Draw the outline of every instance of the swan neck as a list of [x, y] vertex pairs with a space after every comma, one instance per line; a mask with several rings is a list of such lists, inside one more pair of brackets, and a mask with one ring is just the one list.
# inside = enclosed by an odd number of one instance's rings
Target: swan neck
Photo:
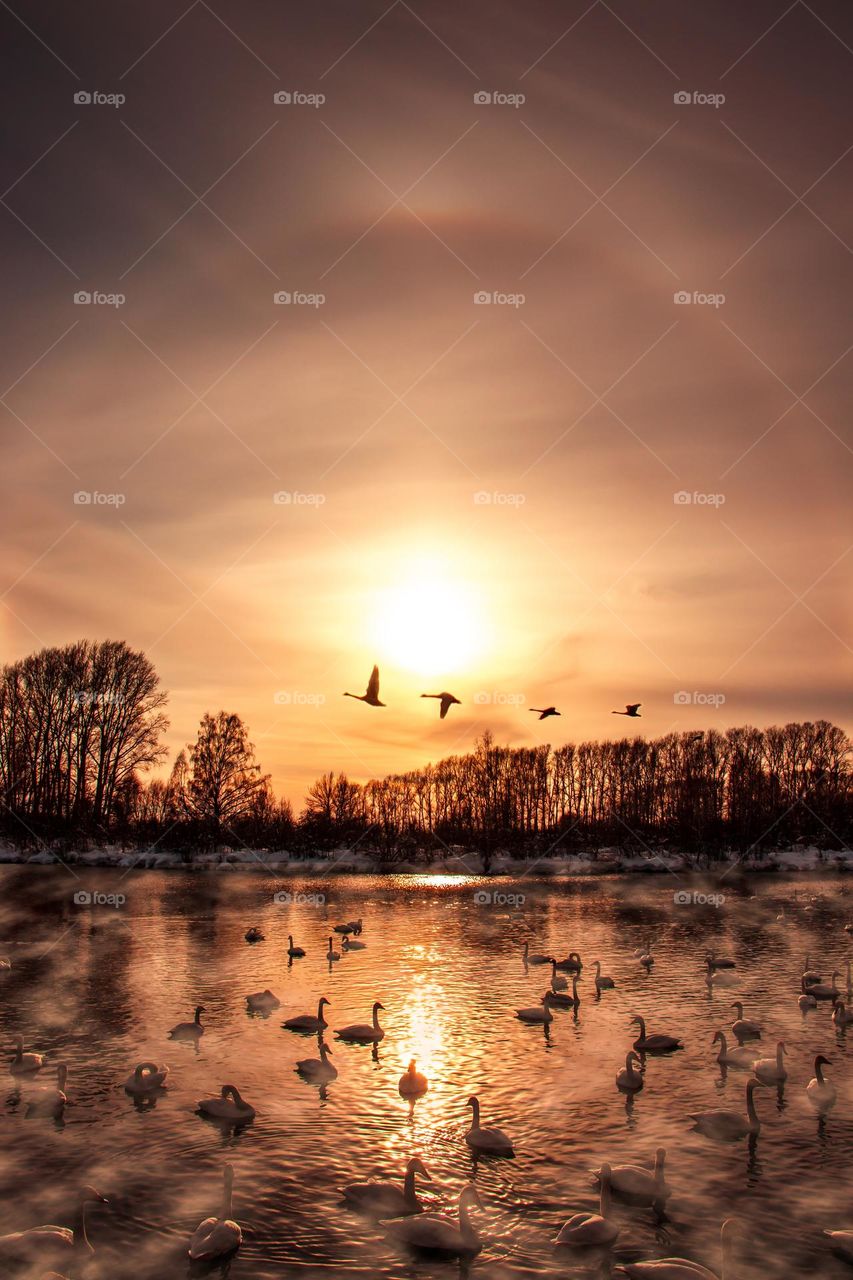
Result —
[[474, 1098], [470, 1105], [472, 1109], [472, 1129], [480, 1129], [480, 1109], [478, 1100]]
[[758, 1125], [758, 1115], [755, 1107], [754, 1094], [755, 1091], [752, 1082], [747, 1087], [747, 1097], [746, 1101], [748, 1118], [754, 1124]]
[[416, 1204], [415, 1187], [415, 1172], [414, 1168], [408, 1168], [404, 1180], [404, 1195], [407, 1202], [412, 1205]]
[[468, 1205], [466, 1199], [460, 1199], [459, 1208], [459, 1216], [460, 1232], [466, 1243], [474, 1245], [478, 1243], [479, 1239], [478, 1233], [476, 1228], [470, 1219]]
[[610, 1208], [611, 1200], [610, 1179], [609, 1174], [601, 1178], [600, 1198], [599, 1209], [600, 1217], [607, 1218]]

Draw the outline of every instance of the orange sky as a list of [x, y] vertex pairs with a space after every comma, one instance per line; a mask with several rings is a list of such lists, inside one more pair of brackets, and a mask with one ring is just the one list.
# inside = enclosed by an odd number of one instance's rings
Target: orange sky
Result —
[[[329, 767], [363, 779], [468, 749], [483, 728], [516, 745], [621, 733], [610, 709], [642, 699], [642, 731], [825, 717], [850, 726], [851, 395], [851, 155], [845, 154], [853, 17], [839, 2], [797, 6], [774, 27], [778, 4], [657, 5], [653, 16], [625, 3], [366, 5], [287, 15], [278, 4], [195, 6], [179, 20], [165, 2], [133, 15], [100, 5], [98, 49], [58, 3], [36, 5], [28, 20], [47, 48], [7, 13], [1, 23], [18, 69], [1, 91], [17, 121], [0, 220], [9, 257], [2, 373], [3, 506], [0, 658], [79, 638], [123, 638], [150, 653], [169, 692], [173, 750], [191, 738], [204, 710], [239, 710], [277, 787], [298, 802], [312, 778]], [[385, 711], [340, 698], [363, 690], [373, 661], [381, 663]], [[463, 700], [444, 723], [418, 693], [446, 688]], [[125, 296], [123, 305], [74, 305], [77, 289]], [[275, 92], [325, 94], [322, 105], [274, 103]], [[542, 727], [527, 708], [552, 702], [564, 713]], [[119, 106], [72, 100], [94, 90], [126, 96]], [[525, 96], [524, 104], [474, 102], [481, 93]], [[276, 292], [325, 299], [275, 304]], [[75, 504], [74, 493], [121, 496]]]

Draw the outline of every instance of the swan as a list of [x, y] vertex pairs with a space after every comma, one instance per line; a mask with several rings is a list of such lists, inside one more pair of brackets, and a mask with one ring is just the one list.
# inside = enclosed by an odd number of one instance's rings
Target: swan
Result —
[[281, 1001], [268, 989], [263, 991], [250, 994], [245, 997], [249, 1010], [257, 1012], [266, 1012], [274, 1010], [280, 1007]]
[[642, 1074], [634, 1069], [635, 1061], [641, 1068], [641, 1059], [635, 1051], [631, 1050], [626, 1056], [625, 1065], [616, 1075], [616, 1085], [623, 1092], [638, 1092], [643, 1088], [644, 1082]]
[[357, 935], [361, 935], [363, 928], [363, 921], [361, 917], [356, 920], [346, 922], [347, 928], [353, 933]]
[[320, 1031], [328, 1025], [324, 1016], [324, 1006], [328, 1006], [331, 1002], [326, 997], [321, 997], [319, 1001], [316, 1016], [307, 1014], [299, 1015], [289, 1018], [282, 1024], [283, 1028], [299, 1031]]
[[379, 1023], [378, 1010], [384, 1010], [384, 1006], [380, 1002], [376, 1001], [373, 1006], [373, 1013], [372, 1024], [352, 1024], [336, 1031], [335, 1035], [341, 1040], [363, 1043], [377, 1043], [383, 1039], [385, 1034]]
[[446, 1216], [424, 1215], [399, 1218], [384, 1223], [389, 1236], [416, 1251], [444, 1257], [474, 1257], [482, 1248], [482, 1243], [476, 1228], [470, 1220], [468, 1209], [470, 1205], [483, 1207], [474, 1185], [467, 1185], [460, 1194], [458, 1205], [458, 1223]]
[[368, 683], [366, 691], [364, 695], [355, 695], [345, 692], [343, 696], [347, 696], [364, 702], [375, 707], [385, 707], [385, 704], [380, 701], [378, 696], [380, 679], [378, 666], [374, 664]]
[[200, 1015], [206, 1011], [204, 1006], [198, 1006], [195, 1010], [194, 1021], [181, 1023], [178, 1024], [170, 1030], [168, 1034], [171, 1039], [196, 1039], [204, 1034], [205, 1029], [201, 1024]]
[[416, 1060], [412, 1059], [409, 1063], [407, 1070], [400, 1078], [397, 1089], [402, 1097], [415, 1097], [420, 1096], [428, 1091], [429, 1085], [426, 1076], [416, 1071]]
[[744, 1040], [761, 1039], [762, 1027], [755, 1022], [743, 1019], [743, 1002], [735, 1001], [729, 1006], [737, 1010], [737, 1018], [731, 1026], [732, 1033], [741, 1045]]
[[388, 1182], [371, 1181], [350, 1184], [338, 1190], [349, 1206], [378, 1218], [397, 1218], [422, 1213], [423, 1205], [417, 1196], [415, 1188], [415, 1175], [419, 1175], [427, 1180], [431, 1180], [431, 1176], [419, 1158], [412, 1158], [408, 1162], [402, 1191], [397, 1185]]
[[529, 708], [530, 711], [538, 713], [540, 721], [552, 716], [559, 716], [562, 714], [552, 705], [543, 709], [535, 708]]
[[502, 1130], [495, 1128], [481, 1128], [480, 1123], [480, 1110], [478, 1098], [473, 1094], [468, 1100], [466, 1105], [472, 1107], [472, 1119], [471, 1126], [465, 1135], [465, 1140], [468, 1146], [476, 1151], [491, 1154], [512, 1156], [514, 1152], [511, 1140]]
[[7, 1262], [25, 1262], [33, 1266], [46, 1264], [48, 1260], [61, 1259], [71, 1262], [75, 1250], [91, 1256], [94, 1251], [87, 1235], [87, 1207], [92, 1202], [109, 1203], [93, 1186], [83, 1186], [74, 1228], [52, 1225], [44, 1225], [0, 1236], [0, 1260]]
[[331, 935], [328, 939], [328, 949], [326, 955], [326, 959], [331, 962], [340, 960], [341, 956], [340, 952], [335, 951]]
[[614, 1243], [620, 1232], [620, 1227], [607, 1216], [610, 1208], [610, 1188], [611, 1170], [609, 1165], [603, 1164], [600, 1171], [600, 1200], [598, 1213], [583, 1212], [573, 1215], [561, 1228], [554, 1240], [554, 1245], [579, 1247], [594, 1246], [608, 1246]]
[[636, 1015], [631, 1018], [631, 1025], [638, 1024], [640, 1029], [639, 1036], [634, 1042], [633, 1046], [637, 1051], [651, 1054], [664, 1053], [683, 1048], [683, 1042], [677, 1038], [664, 1034], [647, 1035], [645, 1021], [642, 1016]]
[[758, 1059], [753, 1062], [753, 1071], [757, 1079], [763, 1083], [771, 1084], [776, 1083], [783, 1083], [787, 1078], [787, 1071], [784, 1066], [783, 1055], [787, 1050], [783, 1041], [778, 1041], [775, 1058]]
[[580, 1002], [577, 985], [579, 980], [576, 972], [572, 978], [572, 993], [562, 992], [554, 992], [550, 993], [550, 1004], [561, 1007], [572, 1007], [576, 1010], [579, 1008]]
[[[718, 1280], [715, 1273], [699, 1263], [681, 1258], [667, 1258], [653, 1261], [621, 1264], [615, 1270], [633, 1280]], [[736, 1225], [732, 1219], [723, 1222], [721, 1229], [722, 1263], [719, 1275], [720, 1280], [729, 1280], [731, 1273], [728, 1265], [730, 1252], [730, 1240], [732, 1228]]]
[[568, 985], [568, 980], [558, 975], [557, 970], [557, 961], [552, 957], [550, 961], [552, 967], [551, 986], [553, 992], [567, 989]]
[[649, 969], [654, 965], [654, 958], [648, 946], [635, 949], [634, 954], [640, 964]]
[[444, 720], [451, 705], [461, 705], [460, 700], [453, 695], [447, 692], [443, 692], [438, 694], [421, 694], [421, 698], [432, 698], [440, 700], [440, 719]]
[[746, 1117], [736, 1112], [716, 1109], [698, 1113], [690, 1113], [689, 1118], [694, 1121], [695, 1130], [702, 1133], [706, 1136], [720, 1140], [736, 1140], [748, 1135], [757, 1135], [760, 1130], [760, 1121], [754, 1103], [754, 1091], [762, 1087], [761, 1083], [751, 1079], [746, 1086]]
[[292, 935], [288, 935], [289, 947], [288, 945], [287, 953], [291, 959], [304, 957], [306, 953], [302, 947], [294, 946], [293, 938]]
[[809, 1010], [817, 1007], [817, 1001], [814, 996], [810, 992], [803, 979], [801, 986], [801, 994], [798, 998], [798, 1006], [803, 1013]]
[[853, 1263], [853, 1231], [847, 1230], [834, 1230], [824, 1229], [822, 1233], [829, 1238], [832, 1248], [844, 1261]]
[[804, 964], [804, 969], [802, 975], [802, 980], [805, 985], [821, 982], [821, 975], [815, 971], [810, 969], [810, 955], [807, 953]]
[[839, 989], [836, 985], [835, 980], [840, 975], [840, 971], [833, 971], [830, 983], [813, 983], [808, 985], [808, 992], [817, 1000], [834, 1000], [840, 993]]
[[529, 949], [529, 943], [525, 940], [523, 952], [523, 960], [525, 964], [530, 964], [537, 965], [550, 963], [551, 957], [538, 953], [530, 954]]
[[832, 1065], [830, 1060], [822, 1055], [817, 1055], [814, 1061], [815, 1076], [806, 1087], [806, 1091], [809, 1102], [817, 1109], [823, 1113], [828, 1112], [835, 1104], [837, 1099], [836, 1090], [833, 1084], [824, 1078], [822, 1071], [823, 1065]]
[[837, 1001], [833, 1009], [832, 1018], [838, 1028], [844, 1028], [849, 1025], [853, 1024], [853, 1012], [847, 1012], [845, 1003], [841, 1001]]
[[548, 991], [543, 995], [540, 1005], [515, 1010], [517, 1019], [530, 1024], [548, 1024], [553, 1021], [552, 1004], [556, 1003], [555, 993]]
[[627, 716], [633, 718], [640, 718], [639, 707], [644, 704], [640, 703], [626, 705], [625, 711], [612, 711], [612, 714], [617, 714]]
[[569, 953], [567, 959], [557, 962], [556, 967], [560, 970], [580, 973], [583, 966], [579, 954], [575, 951]]
[[9, 1069], [11, 1073], [16, 1075], [33, 1074], [41, 1070], [44, 1065], [44, 1055], [32, 1052], [24, 1052], [22, 1038], [17, 1037], [14, 1042], [16, 1051], [14, 1057], [11, 1059]]
[[596, 971], [595, 983], [597, 990], [614, 989], [616, 985], [612, 977], [606, 976], [602, 976], [601, 971], [601, 963], [597, 959], [594, 963], [594, 967]]
[[251, 927], [244, 936], [246, 941], [250, 943], [260, 942], [265, 940], [265, 936], [259, 927]]
[[736, 962], [729, 958], [723, 958], [717, 957], [715, 952], [711, 951], [709, 955], [711, 966], [715, 969], [727, 969], [731, 970], [736, 968]]
[[715, 968], [712, 960], [709, 956], [706, 960], [707, 970], [704, 981], [711, 992], [715, 985], [723, 987], [734, 985], [736, 980], [734, 974], [728, 970], [719, 972]]
[[[614, 1192], [631, 1200], [637, 1204], [649, 1206], [665, 1201], [672, 1192], [665, 1180], [665, 1171], [666, 1149], [658, 1148], [655, 1154], [655, 1163], [652, 1171], [642, 1166], [632, 1165], [619, 1165], [610, 1167], [610, 1185]], [[596, 1178], [600, 1179], [603, 1169], [609, 1167], [605, 1165], [601, 1169], [592, 1171]]]
[[230, 1084], [224, 1084], [219, 1096], [202, 1099], [197, 1103], [197, 1108], [200, 1113], [207, 1117], [236, 1124], [245, 1123], [255, 1118], [256, 1112], [254, 1108], [244, 1101], [237, 1088]]
[[48, 1115], [58, 1118], [62, 1113], [67, 1101], [65, 1090], [68, 1072], [66, 1064], [59, 1064], [57, 1068], [57, 1080], [56, 1087], [48, 1086], [40, 1087], [31, 1097], [28, 1101], [28, 1113]]
[[738, 1069], [751, 1070], [754, 1059], [752, 1050], [742, 1047], [731, 1050], [727, 1048], [727, 1040], [724, 1032], [718, 1030], [714, 1035], [711, 1044], [720, 1043], [720, 1048], [716, 1059], [721, 1065]]
[[316, 1059], [297, 1060], [295, 1070], [305, 1078], [313, 1083], [324, 1084], [337, 1078], [338, 1073], [334, 1065], [327, 1061], [332, 1052], [326, 1045], [323, 1038], [319, 1035], [319, 1049], [320, 1057]]
[[342, 945], [345, 952], [348, 951], [366, 949], [367, 945], [361, 941], [351, 940], [348, 936], [344, 936]]
[[350, 923], [334, 925], [332, 930], [338, 934], [345, 935], [355, 932], [354, 924]]
[[151, 1092], [164, 1086], [169, 1070], [168, 1066], [159, 1066], [151, 1061], [138, 1064], [133, 1073], [124, 1081], [124, 1089], [132, 1094], [143, 1095]]
[[226, 1164], [224, 1170], [224, 1194], [222, 1214], [219, 1218], [211, 1217], [204, 1220], [196, 1229], [191, 1238], [188, 1253], [190, 1258], [194, 1260], [211, 1259], [225, 1256], [238, 1248], [242, 1242], [242, 1232], [239, 1224], [231, 1219], [233, 1184], [233, 1166]]

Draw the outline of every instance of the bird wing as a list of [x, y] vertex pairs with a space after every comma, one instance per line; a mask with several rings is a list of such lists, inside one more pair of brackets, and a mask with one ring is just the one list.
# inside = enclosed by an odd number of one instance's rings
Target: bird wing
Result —
[[636, 704], [626, 704], [626, 710], [628, 714], [636, 714], [639, 708], [643, 704], [638, 703]]
[[377, 665], [374, 665], [367, 687], [367, 694], [368, 698], [378, 698], [379, 690], [379, 670]]
[[460, 703], [453, 695], [444, 692], [441, 696], [440, 716], [441, 720], [445, 718], [451, 705]]

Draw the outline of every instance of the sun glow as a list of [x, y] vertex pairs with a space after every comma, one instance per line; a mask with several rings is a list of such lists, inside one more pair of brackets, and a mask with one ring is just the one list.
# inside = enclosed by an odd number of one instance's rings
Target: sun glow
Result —
[[483, 605], [478, 590], [436, 559], [424, 557], [406, 564], [400, 580], [379, 592], [374, 613], [374, 642], [381, 657], [407, 670], [425, 677], [465, 673], [484, 652], [486, 637]]

